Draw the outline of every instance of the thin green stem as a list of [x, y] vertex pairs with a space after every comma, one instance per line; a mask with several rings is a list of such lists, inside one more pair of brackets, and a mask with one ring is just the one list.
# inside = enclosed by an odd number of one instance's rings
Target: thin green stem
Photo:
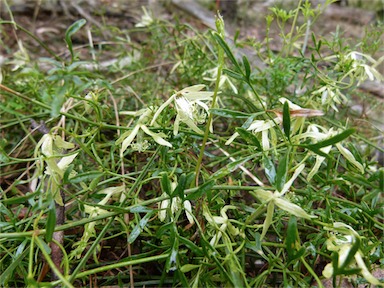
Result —
[[[195, 173], [195, 185], [198, 186], [199, 179], [199, 175], [201, 168], [202, 161], [204, 154], [206, 144], [209, 136], [210, 130], [211, 124], [212, 126], [213, 114], [209, 112], [209, 115], [203, 139], [201, 146], [199, 155], [196, 166]], [[218, 92], [219, 92], [219, 86], [223, 68], [224, 66], [224, 51], [222, 47], [218, 44], [217, 43], [218, 51], [218, 70], [216, 79], [215, 84], [215, 88], [214, 93], [212, 99], [211, 109], [214, 109], [216, 104]], [[216, 20], [217, 26], [219, 27], [219, 22], [222, 23], [222, 28], [224, 25], [223, 20], [222, 20], [219, 15], [219, 19]], [[218, 31], [219, 33], [224, 34], [224, 31]]]
[[305, 261], [304, 257], [300, 257], [300, 259], [310, 274], [313, 276], [317, 283], [319, 288], [323, 288], [324, 287], [321, 281], [317, 275], [313, 270], [311, 266]]
[[95, 274], [106, 271], [111, 271], [112, 269], [116, 269], [121, 267], [128, 266], [136, 265], [144, 263], [153, 262], [157, 262], [157, 264], [159, 260], [165, 259], [169, 257], [168, 253], [160, 255], [152, 256], [140, 259], [130, 260], [116, 263], [109, 265], [104, 266], [88, 270], [77, 274], [75, 278], [79, 278], [94, 274]]
[[74, 287], [62, 274], [53, 262], [50, 256], [47, 252], [45, 248], [46, 244], [44, 244], [42, 240], [38, 237], [40, 236], [35, 236], [36, 243], [39, 247], [47, 262], [50, 267], [54, 272], [57, 276], [62, 282], [65, 287]]
[[288, 47], [286, 55], [287, 57], [291, 52], [291, 50], [293, 45], [292, 41], [293, 35], [295, 28], [297, 20], [301, 5], [302, 1], [303, 0], [300, 0], [297, 6], [296, 12], [294, 18], [291, 28], [291, 30], [289, 34], [289, 40]]

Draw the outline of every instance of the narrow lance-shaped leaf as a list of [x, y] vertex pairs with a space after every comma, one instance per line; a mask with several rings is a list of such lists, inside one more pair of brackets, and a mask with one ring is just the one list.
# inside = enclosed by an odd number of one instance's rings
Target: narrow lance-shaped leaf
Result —
[[242, 56], [244, 57], [242, 58], [245, 70], [245, 76], [248, 82], [250, 81], [250, 77], [251, 71], [250, 65], [247, 57], [246, 56]]
[[241, 72], [241, 69], [239, 64], [235, 58], [228, 45], [227, 44], [218, 33], [213, 33], [213, 36], [217, 42], [223, 49], [230, 60], [236, 67], [238, 72]]
[[237, 129], [236, 127], [236, 132], [250, 145], [257, 147], [258, 151], [262, 151], [262, 148], [260, 142], [254, 134], [250, 132], [243, 128], [239, 127]]
[[224, 73], [233, 78], [241, 81], [244, 81], [244, 76], [241, 74], [232, 70], [224, 68], [223, 71]]
[[53, 234], [56, 224], [56, 211], [54, 203], [53, 203], [52, 207], [49, 209], [48, 214], [46, 225], [45, 230], [46, 228], [46, 231], [45, 238], [47, 242], [51, 242], [52, 240]]
[[288, 139], [290, 139], [290, 132], [291, 126], [290, 113], [288, 101], [287, 100], [284, 104], [283, 109], [283, 124], [284, 132]]
[[86, 20], [84, 19], [80, 19], [74, 23], [66, 30], [65, 37], [65, 41], [67, 44], [71, 55], [71, 59], [73, 62], [74, 57], [72, 41], [71, 37], [74, 34], [79, 30], [86, 24]]
[[172, 193], [171, 183], [167, 174], [165, 172], [162, 176], [161, 183], [161, 187], [163, 191], [164, 192], [169, 195], [173, 194]]
[[265, 171], [266, 176], [268, 179], [271, 185], [275, 185], [276, 177], [276, 171], [275, 167], [271, 158], [264, 154], [263, 157], [263, 164]]
[[342, 141], [348, 137], [355, 132], [355, 129], [348, 129], [328, 139], [318, 142], [314, 144], [306, 145], [305, 147], [311, 150], [314, 149], [320, 149], [320, 148], [336, 144], [337, 143]]
[[280, 192], [282, 189], [286, 181], [286, 178], [288, 170], [288, 166], [289, 160], [288, 162], [289, 157], [288, 156], [290, 153], [290, 149], [288, 149], [286, 153], [284, 153], [280, 159], [277, 171], [276, 177], [276, 181], [275, 185], [277, 190]]
[[287, 254], [288, 254], [288, 261], [294, 260], [297, 249], [296, 245], [298, 234], [297, 225], [297, 221], [295, 216], [291, 216], [288, 222], [288, 225], [286, 235], [286, 242], [285, 242]]
[[184, 192], [186, 185], [187, 177], [185, 173], [184, 173], [179, 177], [178, 181], [178, 185], [177, 186], [172, 193], [171, 197], [179, 196], [182, 199], [184, 199]]
[[203, 184], [196, 189], [197, 190], [187, 195], [185, 199], [188, 200], [194, 200], [198, 198], [202, 195], [209, 191], [209, 190], [214, 186], [215, 182], [214, 180], [209, 180], [209, 181]]
[[146, 214], [132, 230], [129, 236], [128, 241], [129, 243], [133, 243], [137, 238], [140, 234], [141, 232], [147, 224], [153, 212], [150, 212]]

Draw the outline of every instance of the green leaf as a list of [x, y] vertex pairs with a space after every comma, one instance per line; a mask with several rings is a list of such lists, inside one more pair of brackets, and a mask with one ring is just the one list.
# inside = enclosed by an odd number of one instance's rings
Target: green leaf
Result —
[[201, 185], [193, 192], [189, 194], [184, 198], [187, 200], [194, 200], [200, 197], [204, 194], [211, 190], [212, 187], [214, 186], [215, 182], [214, 180], [210, 180]]
[[61, 109], [65, 101], [66, 97], [65, 93], [66, 93], [68, 87], [65, 83], [64, 85], [60, 87], [56, 90], [55, 95], [51, 103], [51, 117], [58, 117], [60, 114]]
[[283, 109], [283, 124], [284, 132], [288, 139], [290, 139], [290, 131], [291, 127], [290, 112], [288, 103], [287, 100], [284, 104]]
[[249, 145], [257, 147], [258, 151], [262, 151], [262, 147], [259, 141], [255, 135], [251, 132], [243, 128], [239, 127], [235, 129], [237, 130], [236, 131]]
[[167, 193], [167, 195], [171, 196], [172, 192], [171, 182], [170, 181], [167, 173], [163, 173], [161, 181], [161, 187], [163, 192]]
[[185, 273], [189, 272], [193, 270], [201, 267], [201, 263], [200, 265], [192, 264], [187, 264], [183, 265], [180, 269], [183, 273]]
[[275, 185], [277, 190], [280, 192], [286, 182], [286, 180], [288, 169], [289, 159], [288, 155], [290, 154], [290, 149], [288, 148], [286, 153], [283, 154], [279, 161], [279, 165], [278, 165], [276, 177], [276, 181]]
[[250, 117], [251, 114], [238, 111], [231, 110], [227, 109], [214, 108], [209, 110], [211, 114], [223, 117], [237, 119], [242, 118], [246, 118]]
[[200, 247], [195, 244], [195, 243], [188, 239], [181, 236], [179, 236], [180, 243], [183, 244], [197, 256], [204, 256], [204, 253]]
[[224, 73], [233, 78], [238, 80], [243, 81], [245, 80], [243, 75], [239, 73], [232, 70], [231, 70], [224, 68], [223, 71]]
[[288, 222], [288, 226], [287, 228], [285, 246], [286, 244], [286, 250], [288, 257], [288, 262], [292, 261], [292, 260], [296, 259], [295, 255], [297, 250], [298, 228], [297, 230], [297, 220], [295, 216], [291, 215], [291, 216]]
[[178, 184], [174, 191], [173, 191], [171, 196], [172, 198], [176, 196], [178, 196], [182, 199], [184, 199], [184, 192], [186, 185], [187, 177], [185, 173], [184, 173], [179, 177], [178, 182]]
[[165, 268], [167, 272], [176, 270], [178, 265], [179, 242], [179, 240], [177, 230], [174, 223], [171, 227], [170, 232], [170, 237], [171, 243], [173, 243], [169, 256], [166, 261], [166, 265]]
[[74, 34], [79, 30], [86, 24], [86, 20], [84, 19], [80, 19], [74, 23], [66, 30], [65, 37], [65, 42], [66, 42], [71, 55], [71, 60], [73, 63], [74, 57], [73, 48], [71, 36]]
[[56, 224], [56, 211], [54, 203], [50, 209], [49, 208], [46, 224], [46, 228], [45, 226], [46, 231], [45, 238], [47, 242], [51, 242], [52, 240], [53, 234]]
[[275, 167], [271, 158], [264, 154], [263, 157], [263, 164], [265, 171], [266, 176], [268, 179], [271, 185], [275, 185], [276, 179], [276, 171]]
[[[23, 248], [23, 252], [21, 254], [17, 255], [14, 256], [16, 257], [12, 257], [12, 260], [9, 266], [8, 265], [4, 271], [3, 269], [0, 275], [0, 286], [3, 287], [9, 287], [8, 282], [8, 281], [12, 279], [12, 275], [14, 278], [14, 274], [13, 271], [19, 268], [19, 266], [22, 262], [23, 259], [30, 253], [30, 249], [24, 249], [26, 245], [30, 240], [31, 239], [26, 239], [18, 246]], [[19, 249], [21, 253], [21, 249], [18, 248], [17, 250], [19, 253]]]
[[132, 230], [128, 238], [128, 242], [131, 244], [136, 240], [141, 233], [144, 228], [147, 224], [150, 219], [151, 215], [152, 217], [153, 212], [148, 212], [139, 222]]
[[80, 173], [78, 174], [74, 177], [70, 179], [70, 182], [73, 183], [87, 182], [100, 178], [103, 174], [102, 172], [98, 171], [88, 171], [90, 172]]
[[145, 213], [153, 211], [153, 210], [145, 206], [139, 205], [137, 206], [132, 207], [129, 211], [131, 212], [129, 213]]
[[248, 82], [250, 81], [250, 78], [251, 70], [249, 62], [246, 56], [244, 54], [242, 58], [245, 70], [245, 76]]
[[355, 132], [355, 129], [348, 129], [330, 138], [323, 141], [318, 142], [314, 144], [306, 145], [305, 147], [313, 151], [313, 149], [318, 149], [332, 145], [333, 145], [344, 140], [345, 139]]
[[226, 54], [228, 58], [229, 58], [233, 65], [235, 65], [237, 69], [237, 71], [241, 71], [240, 65], [239, 64], [235, 58], [229, 47], [222, 37], [217, 33], [213, 33], [213, 36], [218, 44], [222, 47]]

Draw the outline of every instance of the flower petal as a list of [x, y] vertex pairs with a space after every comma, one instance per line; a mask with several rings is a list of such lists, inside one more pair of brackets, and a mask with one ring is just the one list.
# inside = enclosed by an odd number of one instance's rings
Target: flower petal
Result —
[[172, 146], [173, 145], [161, 137], [158, 133], [155, 133], [149, 130], [146, 125], [141, 125], [141, 129], [147, 134], [153, 138], [158, 144], [169, 147], [171, 148]]
[[279, 194], [280, 195], [284, 195], [289, 189], [294, 181], [299, 175], [301, 173], [305, 166], [305, 164], [302, 164], [298, 166], [290, 180], [287, 182], [286, 182], [281, 191]]
[[192, 215], [192, 208], [191, 204], [189, 200], [185, 200], [183, 204], [186, 214], [188, 220], [190, 224], [193, 224], [194, 223], [194, 219]]
[[356, 160], [351, 152], [340, 144], [341, 143], [337, 143], [336, 146], [340, 152], [348, 161], [359, 169], [361, 173], [364, 173], [364, 167], [357, 161]]
[[170, 98], [159, 107], [154, 115], [152, 120], [150, 124], [152, 126], [153, 126], [156, 120], [160, 114], [165, 108], [167, 106], [172, 102], [177, 94], [173, 94]]
[[127, 138], [126, 137], [122, 143], [122, 147], [120, 152], [120, 156], [123, 157], [123, 154], [128, 147], [136, 136], [140, 128], [140, 125], [136, 125]]
[[260, 237], [260, 240], [262, 240], [266, 234], [272, 222], [273, 215], [274, 209], [274, 204], [272, 200], [270, 203], [269, 201], [267, 208], [267, 212], [266, 219], [264, 220], [262, 233]]
[[371, 274], [365, 264], [360, 251], [358, 251], [355, 255], [355, 259], [359, 268], [361, 269], [361, 273], [366, 280], [373, 285], [377, 285], [377, 286], [381, 285], [380, 281]]
[[287, 211], [289, 213], [298, 217], [306, 219], [317, 218], [317, 216], [310, 215], [305, 212], [301, 207], [286, 200], [281, 198], [275, 198], [274, 201], [276, 205], [277, 206], [283, 210]]
[[75, 153], [75, 154], [63, 157], [61, 159], [57, 164], [58, 168], [64, 173], [68, 167], [73, 161], [78, 154], [79, 153]]

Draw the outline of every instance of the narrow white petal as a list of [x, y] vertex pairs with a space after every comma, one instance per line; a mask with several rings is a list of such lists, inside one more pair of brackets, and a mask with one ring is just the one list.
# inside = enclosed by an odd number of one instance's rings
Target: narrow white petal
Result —
[[184, 201], [183, 205], [186, 213], [187, 218], [190, 224], [193, 224], [194, 222], [194, 220], [192, 214], [192, 208], [191, 204], [189, 200], [185, 200], [187, 201]]
[[276, 198], [274, 201], [276, 205], [277, 206], [281, 209], [286, 211], [289, 213], [298, 217], [306, 219], [316, 218], [318, 217], [310, 215], [304, 211], [301, 207], [286, 200], [281, 198]]
[[42, 142], [41, 149], [42, 153], [47, 157], [52, 156], [53, 154], [53, 142], [52, 135], [50, 134], [44, 134], [41, 140]]
[[336, 146], [340, 152], [348, 161], [359, 169], [361, 173], [364, 173], [364, 167], [355, 159], [353, 155], [348, 149], [344, 147], [339, 143], [337, 143]]
[[149, 130], [146, 125], [141, 125], [141, 129], [148, 135], [152, 137], [158, 144], [169, 147], [171, 148], [172, 146], [173, 145], [161, 137], [158, 133], [155, 133]]
[[203, 131], [197, 127], [197, 126], [191, 119], [187, 119], [185, 120], [181, 120], [185, 123], [195, 132], [199, 134], [203, 134]]
[[234, 140], [234, 139], [238, 137], [239, 135], [236, 131], [225, 143], [225, 145], [230, 145]]
[[359, 268], [361, 269], [361, 273], [367, 281], [373, 285], [377, 285], [378, 286], [380, 285], [380, 281], [371, 274], [366, 266], [362, 257], [361, 254], [360, 249], [355, 255], [355, 259]]
[[304, 169], [305, 165], [306, 164], [302, 164], [298, 166], [298, 167], [295, 171], [293, 175], [289, 181], [285, 183], [285, 185], [283, 187], [281, 193], [280, 191], [280, 195], [282, 195], [284, 194], [288, 191], [292, 184], [302, 171]]
[[269, 150], [270, 146], [269, 139], [269, 131], [267, 130], [263, 130], [262, 133], [262, 146], [264, 151]]
[[61, 159], [57, 164], [57, 165], [62, 172], [65, 172], [68, 167], [73, 161], [78, 154], [79, 153], [75, 153], [75, 154], [63, 157]]
[[128, 147], [136, 136], [140, 128], [140, 125], [136, 125], [127, 138], [126, 137], [122, 143], [122, 147], [120, 153], [120, 155], [122, 158], [123, 154]]
[[274, 204], [272, 200], [270, 203], [269, 201], [267, 208], [267, 212], [266, 219], [264, 220], [262, 233], [260, 237], [260, 240], [262, 240], [266, 234], [272, 222], [273, 215], [274, 211]]
[[178, 134], [180, 122], [180, 116], [177, 114], [176, 118], [174, 122], [174, 126], [173, 133], [175, 136]]
[[159, 107], [154, 115], [152, 120], [150, 124], [152, 126], [153, 126], [156, 120], [160, 114], [165, 108], [167, 106], [173, 101], [175, 96], [177, 95], [175, 94], [173, 94], [170, 98]]

